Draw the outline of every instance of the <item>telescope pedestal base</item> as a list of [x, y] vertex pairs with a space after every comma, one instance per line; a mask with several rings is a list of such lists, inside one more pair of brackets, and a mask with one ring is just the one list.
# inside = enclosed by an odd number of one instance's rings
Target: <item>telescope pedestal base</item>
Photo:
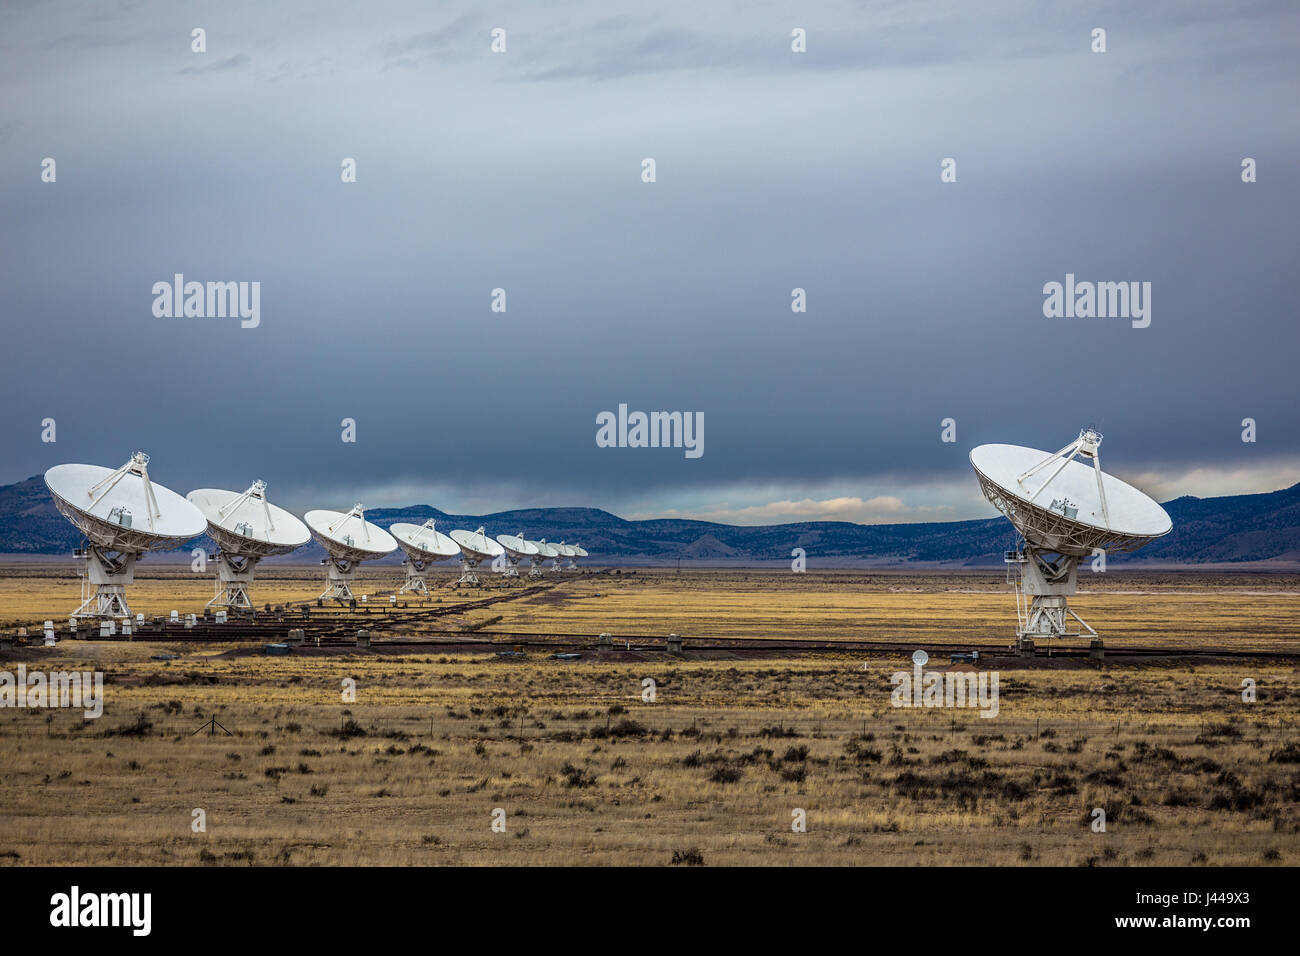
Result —
[[125, 597], [125, 585], [133, 582], [134, 567], [138, 554], [120, 554], [115, 560], [94, 546], [77, 555], [85, 562], [82, 579], [82, 604], [70, 615], [71, 619], [107, 619], [130, 618], [132, 615]]
[[1062, 637], [1096, 637], [1096, 632], [1069, 607], [1064, 597], [1054, 596], [1033, 596], [1021, 618], [1017, 633], [1018, 638], [1034, 640]]
[[1014, 582], [1017, 603], [1017, 649], [1027, 640], [1032, 649], [1033, 641], [1067, 637], [1097, 637], [1097, 633], [1068, 606], [1068, 597], [1077, 593], [1077, 570], [1080, 557], [1058, 555], [1049, 560], [1045, 552], [1026, 544], [1021, 551], [1008, 552], [1005, 558], [1009, 575], [1013, 569], [1018, 574]]
[[319, 595], [319, 599], [324, 600], [332, 599], [337, 601], [341, 604], [348, 604], [355, 599], [348, 581], [339, 581], [337, 582], [331, 582], [329, 586]]
[[423, 567], [417, 567], [408, 561], [406, 565], [407, 569], [405, 582], [399, 590], [398, 595], [413, 593], [428, 597], [429, 589]]
[[328, 586], [318, 599], [323, 600], [333, 599], [342, 604], [348, 604], [355, 599], [350, 586], [356, 575], [356, 565], [341, 567], [336, 563], [331, 561], [328, 566]]
[[461, 572], [461, 576], [455, 583], [454, 587], [469, 586], [479, 587], [480, 583], [477, 573], [477, 568], [481, 562], [477, 560], [470, 560], [462, 557], [460, 562]]
[[245, 582], [229, 582], [224, 584], [218, 583], [216, 594], [204, 607], [221, 607], [248, 610], [252, 610], [253, 606]]
[[204, 607], [221, 607], [248, 610], [254, 609], [246, 586], [253, 581], [256, 559], [229, 555], [220, 552], [218, 556], [218, 572], [215, 596]]
[[93, 594], [82, 603], [69, 617], [79, 619], [109, 619], [130, 618], [132, 614], [126, 602], [124, 585], [99, 585]]

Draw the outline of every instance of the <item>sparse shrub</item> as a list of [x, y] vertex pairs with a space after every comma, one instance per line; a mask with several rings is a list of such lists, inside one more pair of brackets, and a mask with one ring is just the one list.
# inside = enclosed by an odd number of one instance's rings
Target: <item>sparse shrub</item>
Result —
[[110, 737], [114, 736], [125, 737], [145, 737], [150, 736], [153, 726], [144, 713], [140, 711], [133, 722], [118, 728], [105, 731], [103, 736]]
[[624, 718], [610, 728], [610, 735], [616, 738], [635, 737], [644, 737], [649, 731], [645, 727], [633, 719]]
[[1267, 760], [1274, 763], [1284, 763], [1289, 764], [1300, 763], [1300, 746], [1295, 742], [1290, 742], [1282, 747], [1274, 750], [1269, 753]]
[[710, 777], [711, 782], [723, 784], [729, 784], [738, 782], [743, 777], [743, 772], [740, 768], [723, 765], [715, 768]]
[[337, 737], [343, 739], [348, 739], [356, 737], [362, 737], [367, 735], [366, 730], [353, 719], [349, 718], [338, 728], [331, 728], [325, 731], [326, 735]]
[[1123, 786], [1123, 778], [1121, 774], [1112, 769], [1103, 768], [1089, 772], [1083, 777], [1084, 781], [1088, 783], [1098, 784], [1104, 786], [1117, 788]]
[[583, 789], [595, 784], [597, 776], [587, 774], [582, 768], [576, 767], [571, 763], [566, 762], [560, 771], [565, 780], [565, 787]]

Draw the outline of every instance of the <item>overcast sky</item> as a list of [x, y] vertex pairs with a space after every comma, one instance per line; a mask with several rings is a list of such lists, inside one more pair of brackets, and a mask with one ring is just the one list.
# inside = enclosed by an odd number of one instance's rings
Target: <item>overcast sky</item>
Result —
[[[0, 6], [0, 312], [4, 320], [0, 482], [19, 480], [66, 460], [118, 466], [138, 447], [152, 454], [154, 479], [180, 492], [268, 480], [272, 497], [290, 508], [429, 504], [458, 513], [536, 506], [598, 506], [632, 518], [681, 514], [749, 524], [822, 518], [880, 522], [988, 516], [966, 455], [988, 440], [1060, 448], [1088, 421], [1105, 431], [1104, 465], [1159, 497], [1268, 491], [1300, 481], [1300, 422], [1297, 418], [1300, 6], [1292, 2], [1013, 2], [641, 3], [217, 2], [11, 3]], [[152, 286], [180, 272], [189, 280], [261, 282], [261, 321], [154, 317]], [[596, 414], [618, 408], [703, 412], [706, 450], [597, 448]], [[1151, 282], [1151, 320], [1045, 318], [1043, 286], [1070, 273], [1080, 280]], [[1242, 158], [1257, 161], [1258, 183], [1241, 182]], [[343, 158], [356, 158], [357, 182], [340, 182]], [[791, 312], [792, 288], [806, 289], [807, 313]], [[956, 159], [957, 182], [939, 181], [943, 158]], [[957, 442], [939, 440], [944, 417], [957, 420]], [[807, 30], [807, 53], [791, 52], [793, 28]], [[1244, 417], [1257, 420], [1257, 443], [1241, 442]], [[342, 418], [356, 419], [357, 442], [340, 440]], [[490, 311], [492, 289], [506, 289], [507, 312]], [[42, 443], [42, 419], [56, 419], [57, 442]], [[193, 28], [206, 30], [206, 53], [191, 52]], [[643, 158], [655, 159], [657, 182], [641, 182]], [[1106, 29], [1106, 53], [1090, 52], [1096, 27]], [[490, 50], [495, 27], [506, 30], [506, 53]], [[56, 159], [56, 182], [41, 182], [44, 158]]]

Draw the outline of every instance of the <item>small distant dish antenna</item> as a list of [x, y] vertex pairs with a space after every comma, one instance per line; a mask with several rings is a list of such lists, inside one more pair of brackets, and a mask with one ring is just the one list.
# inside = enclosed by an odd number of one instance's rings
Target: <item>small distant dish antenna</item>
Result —
[[545, 561], [552, 560], [554, 564], [551, 571], [559, 571], [560, 554], [558, 546], [547, 542], [544, 537], [540, 541], [535, 542], [538, 548], [538, 553], [531, 557], [529, 577], [541, 577], [545, 572], [544, 567]]
[[82, 603], [70, 617], [114, 620], [132, 617], [125, 596], [125, 586], [133, 582], [134, 564], [146, 551], [175, 548], [203, 533], [205, 521], [199, 510], [179, 494], [151, 482], [148, 473], [149, 455], [136, 451], [127, 463], [116, 469], [86, 464], [62, 464], [49, 469], [43, 476], [57, 508], [85, 536], [86, 544], [75, 553], [84, 563], [82, 578]]
[[1134, 487], [1102, 471], [1098, 455], [1103, 434], [1087, 425], [1075, 441], [1054, 453], [1009, 444], [984, 444], [972, 450], [969, 457], [985, 497], [1008, 518], [1024, 540], [1023, 547], [1005, 554], [1009, 574], [1015, 569], [1018, 623], [1017, 638], [1021, 641], [1057, 637], [1098, 636], [1068, 605], [1067, 598], [1076, 594], [1078, 563], [1097, 554], [1132, 552], [1172, 530], [1171, 518], [1158, 503]]
[[327, 552], [326, 563], [328, 567], [327, 586], [318, 599], [335, 599], [341, 604], [355, 599], [350, 584], [355, 580], [358, 567], [361, 562], [380, 558], [396, 550], [399, 544], [388, 532], [364, 519], [364, 506], [358, 503], [347, 513], [328, 510], [312, 510], [303, 517], [312, 536]]
[[253, 609], [247, 586], [253, 581], [256, 564], [266, 557], [287, 554], [306, 544], [310, 538], [309, 530], [300, 520], [284, 509], [269, 503], [266, 496], [266, 483], [259, 478], [242, 493], [217, 489], [197, 489], [188, 495], [187, 500], [197, 508], [206, 520], [208, 533], [218, 547], [216, 589], [214, 597], [205, 606]]
[[421, 525], [397, 523], [390, 526], [390, 533], [407, 556], [403, 563], [406, 568], [406, 581], [398, 591], [399, 595], [407, 593], [429, 594], [426, 572], [430, 564], [447, 560], [461, 553], [459, 546], [451, 537], [436, 530], [435, 521], [431, 518]]
[[557, 570], [576, 570], [576, 558], [578, 549], [574, 546], [562, 542], [555, 546], [559, 553], [556, 559], [555, 565]]
[[503, 573], [506, 578], [519, 578], [519, 562], [525, 558], [532, 559], [540, 553], [540, 549], [537, 543], [525, 540], [521, 531], [518, 535], [498, 535], [496, 540], [504, 549], [507, 565]]
[[573, 548], [573, 553], [570, 558], [570, 564], [572, 569], [576, 570], [578, 561], [587, 557], [589, 553], [585, 549], [580, 546], [575, 545]]
[[461, 553], [461, 576], [454, 586], [479, 586], [477, 567], [485, 560], [489, 561], [504, 554], [505, 550], [501, 544], [486, 535], [484, 528], [480, 527], [474, 532], [454, 529], [450, 534], [451, 539], [459, 546]]

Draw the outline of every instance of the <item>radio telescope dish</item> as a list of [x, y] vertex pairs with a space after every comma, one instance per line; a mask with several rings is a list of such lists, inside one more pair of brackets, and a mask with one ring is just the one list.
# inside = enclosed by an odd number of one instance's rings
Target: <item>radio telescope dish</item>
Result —
[[[1085, 426], [1076, 440], [1054, 454], [1021, 446], [1001, 444], [982, 445], [972, 450], [969, 457], [985, 497], [1010, 520], [1024, 540], [1023, 548], [1006, 553], [1005, 562], [1020, 573], [1016, 581], [1018, 620], [1017, 638], [1022, 647], [1032, 648], [1034, 638], [1098, 636], [1068, 605], [1067, 598], [1076, 593], [1079, 560], [1112, 552], [1131, 552], [1172, 530], [1171, 518], [1160, 505], [1139, 490], [1102, 471], [1099, 458], [1100, 431]], [[1091, 460], [1091, 468], [1076, 458]]]
[[548, 542], [544, 538], [537, 542], [538, 553], [531, 558], [529, 577], [539, 577], [544, 573], [543, 566], [547, 560], [554, 560], [553, 571], [559, 569], [559, 550], [557, 546]]
[[525, 540], [522, 533], [515, 535], [498, 535], [496, 540], [504, 549], [508, 565], [504, 571], [504, 576], [510, 578], [519, 578], [518, 568], [520, 560], [533, 557], [539, 554], [540, 548], [536, 543]]
[[574, 546], [574, 552], [571, 558], [571, 563], [575, 570], [576, 569], [578, 560], [588, 557], [588, 552], [580, 546]]
[[504, 554], [505, 550], [501, 544], [486, 535], [484, 528], [480, 527], [476, 532], [453, 530], [450, 534], [451, 539], [459, 546], [461, 553], [461, 576], [454, 586], [477, 586], [479, 582], [476, 571], [483, 560], [491, 560]]
[[347, 513], [328, 510], [312, 510], [303, 517], [312, 536], [327, 552], [328, 577], [326, 590], [320, 595], [320, 599], [333, 598], [342, 604], [354, 599], [350, 584], [355, 578], [358, 566], [363, 561], [381, 558], [397, 549], [398, 543], [388, 532], [364, 519], [364, 507], [359, 502]]
[[197, 489], [186, 497], [206, 518], [208, 534], [218, 546], [218, 572], [215, 596], [205, 605], [249, 609], [253, 606], [246, 587], [254, 578], [255, 566], [262, 558], [289, 553], [308, 542], [310, 535], [305, 525], [285, 509], [270, 504], [266, 497], [266, 483], [259, 479], [242, 493], [216, 489]]
[[555, 564], [556, 570], [576, 570], [575, 557], [576, 559], [578, 549], [574, 546], [562, 542], [555, 546], [559, 552], [556, 558]]
[[72, 614], [71, 618], [128, 618], [132, 615], [125, 599], [125, 586], [133, 582], [134, 564], [147, 551], [174, 548], [203, 533], [204, 518], [197, 508], [175, 492], [151, 482], [148, 473], [149, 455], [137, 451], [126, 464], [117, 469], [85, 464], [65, 464], [52, 467], [43, 476], [57, 508], [86, 538], [86, 547], [76, 553], [84, 562], [82, 603]]
[[433, 518], [420, 525], [398, 523], [391, 525], [389, 530], [407, 556], [403, 563], [407, 569], [406, 580], [397, 594], [411, 592], [427, 595], [429, 591], [425, 574], [429, 564], [445, 560], [460, 554], [459, 545], [447, 535], [437, 531]]

